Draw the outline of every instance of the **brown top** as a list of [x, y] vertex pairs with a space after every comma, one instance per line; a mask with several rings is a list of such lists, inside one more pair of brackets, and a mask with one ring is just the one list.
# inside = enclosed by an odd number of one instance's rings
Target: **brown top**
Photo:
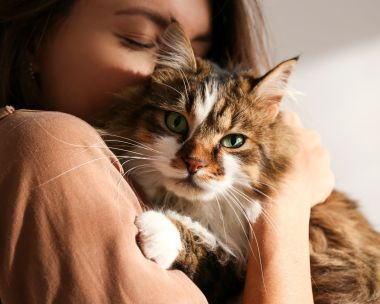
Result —
[[0, 297], [4, 304], [15, 303], [186, 303], [207, 303], [199, 289], [180, 271], [164, 271], [143, 256], [135, 241], [137, 230], [133, 220], [142, 210], [136, 197], [123, 177], [120, 164], [93, 128], [85, 122], [71, 115], [55, 112], [29, 111], [7, 107], [1, 111], [0, 130]]

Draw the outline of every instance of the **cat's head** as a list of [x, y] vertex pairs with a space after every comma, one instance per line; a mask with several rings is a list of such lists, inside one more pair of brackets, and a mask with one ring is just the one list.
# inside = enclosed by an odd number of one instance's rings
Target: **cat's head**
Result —
[[208, 200], [223, 195], [235, 187], [253, 186], [262, 196], [270, 192], [271, 186], [288, 167], [291, 141], [291, 132], [281, 124], [279, 109], [280, 102], [286, 90], [287, 81], [297, 59], [285, 61], [260, 78], [256, 78], [249, 70], [238, 72], [228, 72], [207, 61], [195, 57], [190, 44], [179, 25], [173, 22], [162, 36], [157, 54], [157, 64], [150, 82], [145, 86], [122, 93], [123, 102], [114, 109], [107, 128], [109, 132], [131, 140], [125, 160], [125, 169], [148, 191], [162, 187], [178, 196], [193, 200]]

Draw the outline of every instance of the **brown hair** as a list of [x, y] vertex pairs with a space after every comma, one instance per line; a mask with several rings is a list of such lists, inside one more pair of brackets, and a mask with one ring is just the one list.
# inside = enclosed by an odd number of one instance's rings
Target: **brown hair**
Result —
[[251, 68], [257, 76], [261, 75], [270, 68], [270, 63], [267, 45], [267, 34], [261, 6], [259, 0], [212, 0], [213, 18], [213, 43], [211, 51], [208, 57], [214, 61], [225, 67], [234, 66], [232, 67], [241, 66]]
[[2, 0], [0, 7], [0, 107], [6, 104], [10, 104], [18, 108], [31, 108], [36, 107], [36, 98], [38, 98], [38, 87], [35, 82], [31, 78], [28, 69], [29, 62], [28, 57], [37, 51], [46, 31], [49, 31], [68, 15], [69, 11], [76, 0]]
[[[60, 23], [69, 13], [76, 0], [2, 0], [0, 7], [0, 106], [10, 104], [18, 108], [38, 108], [38, 76], [36, 81], [32, 80], [28, 71], [29, 60], [28, 55], [36, 53], [46, 31], [50, 31]], [[223, 66], [234, 66], [241, 65], [252, 68], [258, 76], [268, 69], [268, 58], [265, 43], [265, 32], [263, 18], [258, 0], [212, 0], [213, 20], [213, 45], [207, 57]]]

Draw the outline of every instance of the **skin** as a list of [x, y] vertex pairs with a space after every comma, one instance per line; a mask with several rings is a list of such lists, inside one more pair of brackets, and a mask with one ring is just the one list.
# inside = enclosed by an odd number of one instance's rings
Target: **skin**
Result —
[[[322, 146], [319, 134], [312, 130], [304, 128], [298, 116], [294, 113], [284, 113], [284, 119], [288, 125], [292, 126], [297, 136], [299, 149], [294, 156], [295, 165], [292, 170], [284, 180], [282, 187], [272, 201], [265, 202], [264, 208], [271, 219], [272, 225], [262, 216], [252, 228], [257, 236], [257, 243], [252, 241], [253, 255], [249, 260], [247, 276], [243, 303], [281, 304], [304, 303], [313, 303], [310, 273], [309, 246], [309, 223], [311, 207], [323, 201], [329, 196], [334, 185], [334, 176], [329, 166], [330, 160], [329, 153]], [[261, 266], [256, 259], [260, 253], [261, 259]]]
[[[79, 0], [74, 6], [69, 16], [58, 28], [47, 33], [38, 54], [34, 54], [32, 61], [35, 72], [40, 74], [42, 95], [42, 104], [44, 108], [66, 112], [88, 120], [109, 105], [112, 99], [112, 94], [127, 86], [143, 81], [151, 74], [154, 68], [154, 43], [173, 16], [182, 25], [190, 40], [197, 56], [205, 56], [211, 44], [211, 12], [208, 0]], [[297, 131], [299, 140], [299, 151], [295, 158], [295, 166], [275, 199], [275, 204], [268, 204], [267, 212], [272, 218], [281, 234], [265, 221], [260, 221], [253, 227], [259, 236], [257, 245], [254, 241], [251, 247], [260, 249], [264, 272], [262, 277], [260, 264], [254, 258], [250, 258], [244, 299], [246, 303], [312, 303], [308, 243], [308, 224], [311, 206], [327, 197], [333, 186], [333, 176], [329, 167], [328, 153], [322, 147], [317, 133], [303, 128], [295, 114], [287, 114], [289, 124]]]
[[48, 34], [39, 53], [33, 63], [35, 69], [41, 76], [43, 104], [48, 108], [70, 113], [86, 120], [106, 107], [112, 99], [112, 94], [127, 86], [144, 80], [152, 73], [154, 66], [154, 43], [170, 21], [174, 16], [183, 26], [192, 43], [193, 48], [198, 56], [205, 56], [210, 45], [211, 20], [209, 3], [205, 0], [184, 1], [180, 0], [169, 0], [165, 1], [149, 0], [134, 1], [130, 0], [80, 0], [73, 8], [70, 15], [58, 29]]

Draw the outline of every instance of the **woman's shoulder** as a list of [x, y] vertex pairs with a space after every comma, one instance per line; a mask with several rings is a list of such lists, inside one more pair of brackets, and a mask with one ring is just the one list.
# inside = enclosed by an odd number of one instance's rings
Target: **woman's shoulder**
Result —
[[27, 109], [16, 109], [11, 106], [6, 106], [0, 109], [0, 124], [11, 124], [15, 121], [21, 121], [28, 125], [30, 122], [51, 123], [54, 121], [54, 125], [59, 124], [69, 124], [67, 125], [75, 124], [88, 125], [86, 122], [79, 118], [70, 114], [56, 111], [37, 110]]
[[82, 119], [66, 113], [52, 111], [32, 110], [23, 109], [17, 110], [9, 106], [0, 109], [0, 150], [4, 150], [9, 155], [13, 150], [16, 154], [17, 150], [33, 149], [33, 147], [42, 146], [54, 147], [63, 143], [74, 143], [80, 145], [87, 145], [90, 143], [101, 141], [100, 137], [94, 128]]
[[74, 133], [83, 134], [87, 132], [92, 133], [96, 133], [95, 129], [83, 120], [70, 114], [54, 111], [35, 110], [23, 109], [15, 110], [12, 106], [7, 106], [0, 109], [0, 138], [4, 140], [4, 137], [15, 135], [20, 136], [26, 132], [29, 138], [36, 134], [47, 135], [52, 132], [57, 133]]
[[102, 139], [96, 129], [83, 120], [72, 115], [60, 112], [33, 110], [17, 110], [9, 107], [6, 109], [1, 109], [0, 128], [0, 166], [2, 170], [8, 171], [12, 168], [24, 165], [29, 166], [34, 163], [38, 166], [42, 163], [49, 164], [49, 172], [54, 171], [61, 172], [64, 164], [73, 164], [79, 161], [92, 161], [95, 159], [109, 159], [119, 172], [122, 172], [121, 165]]

